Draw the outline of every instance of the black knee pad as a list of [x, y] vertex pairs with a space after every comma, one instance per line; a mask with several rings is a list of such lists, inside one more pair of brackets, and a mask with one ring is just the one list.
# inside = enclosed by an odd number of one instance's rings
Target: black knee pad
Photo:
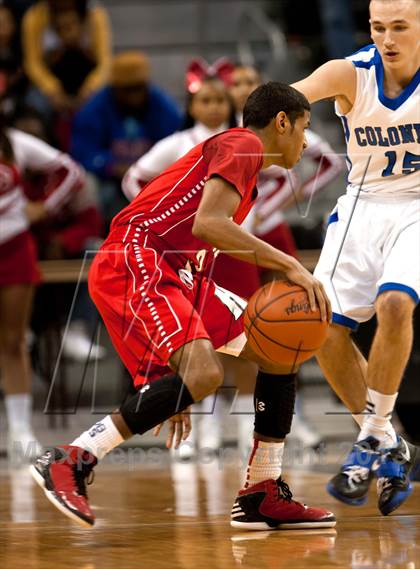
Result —
[[134, 434], [142, 434], [176, 414], [181, 412], [194, 403], [194, 401], [187, 387], [178, 375], [172, 374], [161, 378], [143, 386], [136, 395], [130, 396], [123, 404], [120, 409], [121, 414], [130, 431]]
[[296, 391], [296, 374], [286, 375], [274, 375], [259, 371], [257, 378], [254, 394], [255, 421], [254, 425], [256, 433], [270, 438], [283, 439], [290, 431], [294, 410]]

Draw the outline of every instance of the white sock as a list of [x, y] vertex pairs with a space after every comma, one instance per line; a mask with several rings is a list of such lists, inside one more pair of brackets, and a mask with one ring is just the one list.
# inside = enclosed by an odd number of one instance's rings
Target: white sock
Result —
[[397, 445], [397, 436], [393, 427], [390, 421], [398, 394], [386, 395], [372, 389], [368, 388], [368, 392], [367, 409], [369, 413], [365, 417], [358, 439], [361, 440], [371, 435], [380, 441], [380, 448], [388, 448]]
[[277, 479], [281, 474], [283, 453], [284, 449], [284, 442], [265, 442], [255, 439], [253, 448], [249, 460], [244, 488], [247, 488], [268, 479]]
[[6, 395], [5, 398], [6, 413], [7, 417], [9, 431], [14, 432], [31, 430], [32, 400], [32, 395], [29, 393], [22, 393], [20, 394]]
[[83, 433], [70, 444], [79, 447], [92, 453], [99, 460], [100, 460], [113, 449], [121, 444], [124, 440], [114, 423], [110, 415], [108, 415], [88, 430]]

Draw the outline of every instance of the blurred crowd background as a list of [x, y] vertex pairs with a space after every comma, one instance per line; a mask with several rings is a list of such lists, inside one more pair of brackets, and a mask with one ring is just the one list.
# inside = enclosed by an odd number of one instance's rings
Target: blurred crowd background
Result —
[[[262, 81], [275, 80], [289, 83], [299, 79], [327, 59], [345, 57], [369, 42], [368, 0], [273, 0], [102, 0], [0, 0], [0, 66], [1, 130], [17, 129], [51, 145], [69, 158], [82, 174], [67, 195], [64, 205], [52, 214], [38, 216], [36, 208], [62, 186], [67, 173], [28, 166], [21, 174], [26, 197], [34, 206], [31, 230], [36, 242], [37, 257], [40, 261], [84, 258], [86, 251], [98, 248], [112, 218], [133, 196], [121, 187], [131, 165], [145, 157], [139, 164], [139, 187], [157, 173], [150, 164], [169, 165], [172, 150], [160, 142], [180, 130], [201, 126], [200, 136], [240, 124], [242, 107], [248, 93]], [[90, 374], [90, 362], [101, 362], [101, 382], [96, 385], [96, 403], [106, 405], [124, 393], [129, 383], [113, 354], [109, 341], [98, 333], [97, 317], [83, 283], [51, 284], [40, 279], [31, 322], [25, 340], [32, 353], [32, 365], [35, 372], [34, 393], [36, 408], [43, 410], [51, 380], [59, 375], [60, 385], [49, 404], [68, 409], [75, 402], [90, 406], [91, 400], [80, 387], [80, 378]], [[304, 205], [296, 208], [294, 200], [283, 208], [295, 249], [319, 249], [322, 244], [324, 220], [339, 194], [345, 190], [344, 137], [330, 103], [321, 103], [314, 108], [311, 128], [318, 134], [314, 144], [321, 152], [309, 155], [296, 172], [296, 192]], [[323, 437], [307, 424], [302, 436], [306, 445], [317, 446]], [[307, 365], [301, 380], [322, 383], [314, 363]], [[274, 175], [265, 183], [286, 184]], [[318, 188], [315, 178], [329, 172]]]
[[[26, 0], [1, 0], [0, 5], [0, 91], [7, 124], [42, 139], [71, 156], [82, 165], [93, 181], [90, 194], [105, 225], [99, 230], [99, 220], [89, 219], [94, 226], [93, 236], [102, 235], [111, 218], [126, 202], [119, 185], [129, 166], [161, 139], [186, 126], [187, 95], [185, 77], [190, 61], [200, 56], [211, 64], [224, 56], [232, 63], [256, 68], [260, 80], [278, 80], [290, 82], [299, 78], [326, 59], [344, 57], [369, 41], [366, 1], [323, 0], [307, 3], [284, 0], [280, 2], [239, 0], [212, 2], [206, 0], [185, 2], [167, 1]], [[343, 144], [341, 133], [333, 126], [330, 133], [322, 124], [324, 118], [321, 108], [318, 126], [339, 153]], [[59, 251], [46, 251], [43, 243], [42, 257]], [[333, 115], [330, 109], [324, 112], [329, 119]]]

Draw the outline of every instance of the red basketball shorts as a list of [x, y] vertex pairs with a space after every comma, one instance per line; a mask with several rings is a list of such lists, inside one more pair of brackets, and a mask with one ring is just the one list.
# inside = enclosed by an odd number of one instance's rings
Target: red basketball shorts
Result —
[[193, 275], [175, 262], [171, 263], [169, 258], [155, 249], [141, 246], [133, 242], [123, 243], [108, 239], [96, 255], [89, 273], [89, 292], [101, 315], [115, 347], [137, 386], [159, 377], [169, 371], [168, 364], [171, 355], [184, 345], [196, 339], [205, 338], [211, 341], [215, 349], [238, 356], [246, 342], [244, 331], [242, 314], [247, 302], [234, 294], [219, 287], [211, 280], [199, 274]]

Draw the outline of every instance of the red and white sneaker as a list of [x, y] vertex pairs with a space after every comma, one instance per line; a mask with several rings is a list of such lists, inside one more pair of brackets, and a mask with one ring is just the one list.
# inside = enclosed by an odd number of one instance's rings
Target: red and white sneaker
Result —
[[334, 514], [324, 509], [318, 508], [312, 508], [293, 500], [291, 491], [285, 482], [280, 477], [277, 481], [272, 479], [266, 480], [240, 491], [233, 505], [231, 517], [231, 527], [249, 530], [285, 529], [328, 528], [336, 526], [336, 520]]
[[95, 517], [88, 502], [86, 487], [86, 483], [89, 484], [93, 481], [90, 477], [97, 462], [96, 456], [81, 448], [69, 445], [56, 447], [48, 450], [35, 461], [30, 467], [30, 473], [35, 480], [43, 489], [47, 497], [58, 510], [83, 527], [92, 527], [95, 521]]

